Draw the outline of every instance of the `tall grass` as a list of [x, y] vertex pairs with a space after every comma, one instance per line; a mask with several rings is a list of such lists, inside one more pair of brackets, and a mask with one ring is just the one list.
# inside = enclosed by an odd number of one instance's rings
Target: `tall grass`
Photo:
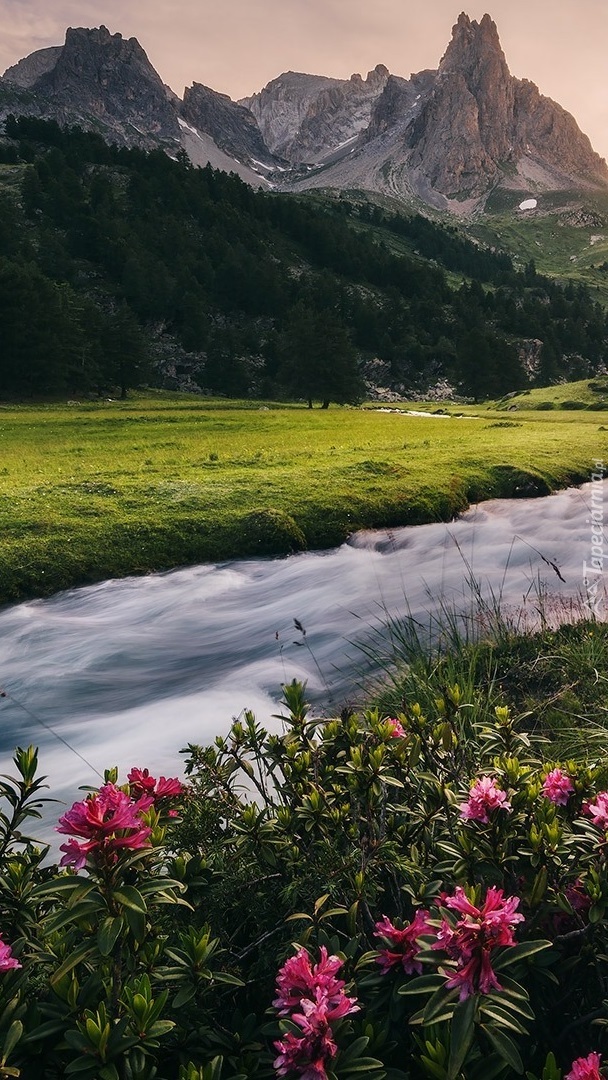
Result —
[[552, 741], [556, 757], [594, 762], [608, 753], [608, 626], [597, 618], [590, 618], [581, 595], [566, 599], [555, 594], [539, 576], [532, 582], [520, 608], [503, 604], [501, 590], [485, 592], [469, 570], [466, 577], [470, 600], [465, 611], [446, 601], [436, 602], [423, 621], [410, 613], [397, 617], [388, 614], [370, 633], [366, 641], [359, 645], [364, 661], [361, 669], [366, 696], [387, 713], [407, 712], [416, 701], [424, 712], [433, 713], [439, 701], [446, 710], [466, 710], [469, 722], [481, 721], [498, 706], [508, 705], [526, 723], [527, 729]]

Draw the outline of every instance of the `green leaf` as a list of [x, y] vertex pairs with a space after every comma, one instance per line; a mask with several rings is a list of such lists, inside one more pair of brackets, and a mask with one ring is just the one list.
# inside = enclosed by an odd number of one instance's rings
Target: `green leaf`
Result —
[[345, 1075], [350, 1075], [360, 1073], [368, 1073], [379, 1069], [384, 1076], [384, 1068], [382, 1062], [371, 1057], [361, 1057], [353, 1065], [349, 1065]]
[[83, 1073], [90, 1073], [93, 1078], [96, 1074], [98, 1069], [98, 1062], [89, 1056], [85, 1057], [80, 1057], [69, 1063], [65, 1068], [65, 1074], [68, 1075]]
[[95, 953], [95, 948], [87, 942], [72, 952], [63, 962], [50, 978], [51, 985], [55, 985], [60, 982], [64, 975], [71, 971], [80, 963], [85, 961]]
[[133, 886], [124, 885], [120, 888], [112, 892], [113, 898], [125, 907], [143, 914], [147, 914], [147, 906], [140, 892]]
[[501, 1009], [498, 1004], [492, 1002], [481, 1005], [481, 1010], [484, 1015], [497, 1022], [501, 1028], [505, 1027], [513, 1031], [518, 1034], [527, 1035], [529, 1031], [513, 1015], [508, 1013], [506, 1009]]
[[53, 896], [60, 894], [62, 895], [74, 891], [79, 888], [83, 890], [83, 895], [95, 888], [94, 883], [87, 883], [73, 874], [69, 874], [38, 885], [33, 888], [29, 894], [32, 899], [40, 899]]
[[100, 911], [101, 905], [96, 901], [90, 901], [86, 899], [71, 906], [65, 907], [56, 915], [52, 916], [48, 921], [47, 928], [50, 933], [55, 932], [72, 923], [76, 923], [79, 920], [95, 914]]
[[6, 1061], [21, 1038], [24, 1030], [22, 1022], [18, 1020], [14, 1020], [10, 1026], [4, 1040], [2, 1056], [2, 1063]]
[[503, 1060], [519, 1075], [523, 1074], [524, 1068], [523, 1063], [518, 1050], [511, 1038], [498, 1029], [492, 1026], [481, 1025], [487, 1037]]
[[535, 941], [523, 942], [513, 946], [505, 947], [504, 951], [492, 962], [493, 969], [498, 971], [517, 962], [522, 959], [526, 958], [552, 946], [551, 942], [547, 940], [539, 940]]
[[438, 1022], [438, 1016], [444, 1016], [446, 1012], [446, 1006], [450, 1016], [453, 1014], [452, 1002], [455, 1002], [458, 995], [458, 989], [446, 990], [445, 986], [437, 990], [430, 999], [424, 1011], [424, 1025]]
[[450, 1031], [450, 1052], [448, 1064], [448, 1080], [456, 1080], [460, 1072], [473, 1041], [475, 1026], [476, 997], [471, 996], [464, 1001], [456, 1005], [453, 1016]]
[[167, 1020], [159, 1020], [154, 1023], [146, 1033], [147, 1036], [153, 1038], [157, 1038], [168, 1033], [170, 1031], [176, 1026], [174, 1021]]
[[181, 988], [172, 1001], [173, 1008], [179, 1008], [193, 999], [196, 993], [196, 987], [191, 984]]
[[113, 917], [109, 916], [102, 922], [97, 935], [97, 942], [99, 950], [102, 956], [109, 956], [111, 953], [124, 925], [123, 917], [119, 916]]
[[340, 1066], [343, 1066], [350, 1062], [353, 1058], [357, 1058], [362, 1051], [366, 1049], [369, 1043], [369, 1038], [365, 1036], [361, 1036], [353, 1041], [350, 1045], [341, 1052], [339, 1060]]
[[132, 908], [126, 908], [124, 914], [131, 933], [137, 942], [143, 942], [146, 935], [146, 917], [143, 913]]
[[434, 992], [445, 986], [445, 979], [440, 975], [424, 975], [415, 978], [408, 983], [400, 987], [397, 992], [400, 995], [404, 995]]
[[445, 1080], [446, 1076], [446, 1072], [445, 1068], [424, 1055], [422, 1055], [420, 1059], [425, 1068], [425, 1070], [438, 1080]]

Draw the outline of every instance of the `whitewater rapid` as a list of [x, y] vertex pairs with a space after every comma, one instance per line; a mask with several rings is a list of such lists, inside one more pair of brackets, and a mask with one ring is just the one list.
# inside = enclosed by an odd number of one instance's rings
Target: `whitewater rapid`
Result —
[[[123, 773], [135, 764], [169, 776], [181, 772], [183, 761], [178, 751], [189, 742], [205, 744], [227, 729], [232, 717], [251, 707], [262, 722], [274, 725], [281, 684], [294, 678], [307, 679], [312, 695], [332, 708], [357, 700], [365, 658], [357, 644], [373, 638], [388, 616], [410, 615], [425, 624], [442, 603], [457, 611], [471, 611], [470, 573], [488, 597], [492, 592], [513, 615], [521, 610], [533, 616], [539, 582], [555, 611], [583, 593], [583, 562], [590, 559], [590, 484], [536, 500], [495, 500], [475, 506], [454, 522], [360, 533], [338, 549], [274, 559], [246, 560], [107, 582], [0, 610], [0, 685], [8, 695], [0, 700], [0, 772], [10, 772], [13, 746], [37, 743], [54, 796], [70, 802], [79, 784], [95, 784], [105, 767], [118, 763]], [[294, 628], [294, 619], [306, 629], [306, 638]]]

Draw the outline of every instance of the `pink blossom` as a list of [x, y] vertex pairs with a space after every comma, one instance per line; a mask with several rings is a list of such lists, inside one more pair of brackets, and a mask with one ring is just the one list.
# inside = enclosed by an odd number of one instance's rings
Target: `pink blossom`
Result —
[[337, 1047], [332, 1037], [330, 1028], [326, 1026], [323, 1031], [318, 1031], [315, 1037], [311, 1038], [309, 1032], [299, 1037], [292, 1032], [288, 1033], [274, 1044], [279, 1053], [273, 1064], [279, 1076], [284, 1076], [293, 1071], [299, 1074], [301, 1080], [327, 1080], [325, 1065], [335, 1057], [337, 1052]]
[[475, 820], [487, 824], [489, 820], [488, 812], [500, 809], [509, 812], [513, 809], [507, 799], [507, 794], [498, 787], [495, 780], [491, 777], [483, 776], [475, 782], [470, 791], [468, 800], [460, 804], [461, 816], [465, 819]]
[[394, 718], [390, 718], [385, 721], [388, 726], [389, 724], [389, 733], [391, 738], [401, 738], [406, 737], [407, 733], [400, 721]]
[[152, 796], [154, 803], [163, 798], [176, 797], [181, 795], [186, 790], [184, 785], [176, 778], [166, 778], [162, 776], [157, 780], [151, 776], [148, 769], [141, 769], [133, 767], [127, 776], [130, 786], [131, 795], [135, 798], [143, 796]]
[[400, 964], [406, 974], [421, 973], [423, 969], [421, 964], [416, 958], [420, 950], [416, 940], [423, 935], [434, 931], [428, 922], [429, 912], [423, 909], [418, 909], [411, 923], [403, 929], [397, 929], [385, 915], [375, 926], [374, 936], [379, 938], [390, 947], [379, 952], [377, 961], [385, 975], [391, 968]]
[[321, 959], [313, 967], [308, 953], [304, 948], [300, 949], [297, 954], [287, 960], [277, 975], [277, 985], [278, 995], [273, 1004], [281, 1016], [286, 1016], [301, 1005], [302, 999], [315, 1001], [317, 991], [321, 992], [327, 1004], [329, 1019], [334, 1019], [333, 1009], [342, 1009], [344, 1000], [353, 1007], [347, 1011], [354, 1011], [358, 1009], [355, 998], [348, 998], [344, 996], [345, 981], [335, 977], [344, 965], [338, 956], [328, 956], [326, 946], [320, 946]]
[[446, 897], [445, 906], [460, 913], [460, 919], [455, 923], [444, 917], [433, 948], [446, 952], [449, 958], [456, 962], [456, 968], [447, 981], [446, 987], [459, 989], [461, 1001], [475, 993], [488, 993], [492, 990], [502, 990], [491, 965], [491, 953], [495, 948], [515, 945], [513, 930], [514, 926], [524, 921], [524, 917], [516, 911], [519, 904], [519, 897], [504, 898], [503, 890], [491, 886], [487, 891], [485, 903], [479, 908], [469, 901], [462, 887], [457, 887], [453, 897]]
[[7, 945], [0, 938], [0, 972], [21, 968], [22, 966], [16, 958], [12, 956], [11, 946]]
[[579, 1058], [573, 1061], [570, 1072], [564, 1078], [564, 1080], [602, 1080], [600, 1071], [601, 1063], [601, 1055], [592, 1051], [586, 1058]]
[[345, 995], [345, 981], [336, 977], [344, 964], [337, 956], [329, 956], [325, 947], [321, 947], [319, 961], [314, 966], [306, 949], [300, 949], [297, 954], [286, 961], [277, 976], [277, 997], [273, 1003], [281, 1016], [287, 1016], [301, 1029], [301, 1035], [290, 1032], [274, 1044], [279, 1054], [273, 1063], [279, 1077], [295, 1071], [302, 1080], [327, 1080], [326, 1066], [337, 1053], [331, 1023], [359, 1010], [356, 999]]
[[[60, 865], [73, 865], [77, 870], [82, 868], [90, 854], [96, 853], [106, 861], [115, 861], [117, 851], [123, 848], [137, 850], [147, 846], [151, 829], [142, 824], [141, 815], [151, 807], [154, 799], [147, 795], [135, 800], [113, 784], [109, 783], [83, 801], [75, 803], [59, 820], [56, 831], [73, 836], [59, 849], [65, 853]], [[80, 837], [85, 842], [80, 842], [73, 837]]]
[[570, 778], [565, 774], [559, 768], [555, 768], [547, 774], [543, 784], [542, 791], [543, 795], [555, 804], [563, 806], [566, 805], [570, 796], [574, 791], [574, 787]]
[[593, 801], [585, 803], [583, 807], [584, 812], [593, 819], [593, 823], [600, 828], [604, 829], [608, 829], [608, 792], [598, 792]]
[[60, 846], [60, 851], [65, 852], [60, 862], [60, 866], [67, 866], [72, 865], [77, 872], [84, 867], [86, 863], [88, 855], [99, 847], [99, 841], [94, 840], [84, 843], [78, 842], [76, 839], [72, 838]]

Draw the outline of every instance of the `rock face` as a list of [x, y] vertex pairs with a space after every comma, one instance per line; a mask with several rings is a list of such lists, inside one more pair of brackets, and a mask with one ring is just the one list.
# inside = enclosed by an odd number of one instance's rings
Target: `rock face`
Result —
[[26, 88], [32, 87], [40, 77], [54, 68], [62, 51], [62, 45], [36, 51], [6, 70], [3, 77], [13, 83], [21, 87]]
[[364, 78], [356, 73], [348, 80], [339, 80], [291, 72], [285, 73], [270, 83], [258, 94], [241, 102], [251, 110], [270, 149], [295, 165], [322, 162], [328, 155], [341, 149], [360, 135], [369, 125], [373, 108], [389, 77], [388, 68], [380, 64]]
[[195, 82], [191, 88], [186, 88], [180, 110], [181, 117], [198, 130], [210, 136], [221, 150], [240, 161], [264, 167], [270, 170], [280, 164], [270, 151], [263, 138], [262, 134], [252, 113], [248, 108], [234, 102], [226, 95], [220, 94], [201, 84]]
[[511, 77], [499, 40], [496, 25], [487, 14], [478, 23], [461, 13], [424, 106], [411, 128], [408, 141], [412, 151], [411, 163], [425, 174], [434, 189], [447, 196], [481, 196], [500, 176], [509, 164], [526, 174], [526, 158], [536, 162], [540, 169], [558, 170], [563, 176], [573, 177], [584, 186], [608, 181], [608, 170], [569, 114], [553, 101], [542, 96], [534, 84]]
[[0, 117], [10, 113], [40, 116], [101, 131], [112, 142], [149, 148], [161, 146], [173, 154], [182, 146], [194, 163], [234, 171], [251, 184], [298, 191], [314, 188], [356, 189], [378, 192], [463, 214], [481, 209], [489, 193], [497, 187], [523, 192], [518, 201], [549, 190], [581, 190], [608, 187], [608, 169], [570, 115], [528, 81], [515, 79], [510, 73], [494, 21], [486, 14], [479, 23], [462, 13], [453, 28], [452, 37], [437, 70], [425, 70], [406, 79], [391, 74], [380, 64], [364, 78], [357, 74], [346, 80], [286, 71], [259, 93], [237, 102], [197, 82], [180, 99], [164, 85], [136, 39], [110, 33], [107, 29], [68, 29], [64, 45], [35, 52], [7, 70], [0, 84]]
[[163, 142], [180, 142], [180, 131], [175, 110], [169, 101], [165, 87], [136, 38], [125, 39], [119, 34], [111, 34], [105, 26], [95, 29], [68, 29], [65, 42], [54, 66], [33, 84], [36, 94], [51, 102], [59, 118], [71, 123], [75, 114], [83, 119], [94, 118], [119, 142], [146, 146]]

